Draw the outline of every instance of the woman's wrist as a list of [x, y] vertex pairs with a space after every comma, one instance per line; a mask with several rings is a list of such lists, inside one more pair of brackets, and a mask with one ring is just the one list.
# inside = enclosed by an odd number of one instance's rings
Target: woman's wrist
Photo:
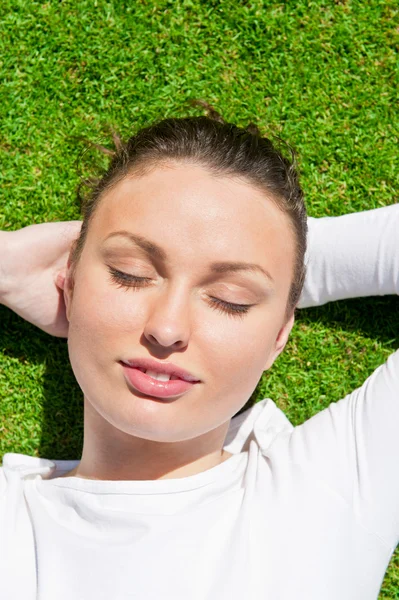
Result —
[[0, 304], [3, 304], [7, 295], [11, 288], [12, 272], [11, 266], [12, 260], [11, 256], [12, 250], [12, 232], [0, 231], [0, 250], [1, 248], [0, 257]]

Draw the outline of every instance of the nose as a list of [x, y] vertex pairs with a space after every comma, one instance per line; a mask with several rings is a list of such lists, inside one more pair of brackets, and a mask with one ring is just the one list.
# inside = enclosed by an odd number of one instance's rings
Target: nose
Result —
[[144, 336], [151, 345], [174, 350], [180, 350], [186, 347], [188, 343], [190, 335], [189, 302], [187, 295], [184, 291], [170, 288], [153, 300], [151, 304], [148, 318], [144, 330]]

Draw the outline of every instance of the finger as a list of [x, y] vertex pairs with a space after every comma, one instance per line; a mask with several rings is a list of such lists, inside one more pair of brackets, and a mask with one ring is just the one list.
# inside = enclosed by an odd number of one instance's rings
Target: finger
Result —
[[74, 221], [61, 222], [62, 224], [61, 238], [63, 238], [66, 250], [70, 250], [69, 249], [72, 243], [79, 237], [82, 224], [82, 221], [76, 221], [78, 220]]
[[58, 288], [62, 290], [64, 289], [66, 276], [66, 267], [64, 267], [64, 268], [57, 273], [56, 272], [55, 279], [55, 283]]

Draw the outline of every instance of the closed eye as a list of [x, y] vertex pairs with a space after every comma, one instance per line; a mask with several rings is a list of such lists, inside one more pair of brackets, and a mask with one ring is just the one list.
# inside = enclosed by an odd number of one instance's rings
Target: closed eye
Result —
[[238, 304], [224, 301], [215, 297], [210, 296], [211, 304], [210, 302], [211, 307], [222, 312], [227, 313], [233, 316], [241, 317], [245, 315], [253, 305], [253, 304], [248, 305], [244, 304]]
[[[136, 289], [146, 287], [150, 284], [152, 278], [140, 277], [125, 273], [115, 269], [112, 267], [108, 267], [111, 279], [119, 287], [127, 290], [132, 289]], [[233, 303], [219, 299], [213, 296], [209, 296], [209, 305], [214, 309], [226, 314], [229, 314], [233, 316], [243, 317], [254, 304], [243, 304]]]
[[112, 281], [122, 288], [128, 289], [135, 288], [133, 289], [144, 287], [151, 282], [151, 278], [144, 277], [140, 277], [125, 273], [115, 269], [112, 267], [108, 267]]

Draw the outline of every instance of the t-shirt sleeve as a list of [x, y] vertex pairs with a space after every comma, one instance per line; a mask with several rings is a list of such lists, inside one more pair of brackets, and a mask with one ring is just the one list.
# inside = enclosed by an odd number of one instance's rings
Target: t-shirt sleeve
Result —
[[0, 466], [0, 506], [3, 502], [3, 499], [6, 487], [6, 480], [3, 467]]
[[1, 543], [4, 538], [5, 514], [6, 503], [7, 483], [3, 467], [0, 467], [0, 557], [1, 555]]
[[399, 203], [386, 207], [334, 217], [308, 218], [308, 248], [305, 259], [307, 272], [298, 308], [303, 308], [320, 305], [332, 301], [358, 297], [399, 294]]
[[393, 548], [399, 543], [399, 349], [366, 380], [364, 384], [341, 400], [334, 403], [295, 429], [290, 438], [289, 451], [291, 460], [301, 464], [311, 475], [320, 478], [351, 505], [357, 519], [370, 531], [382, 538]]

